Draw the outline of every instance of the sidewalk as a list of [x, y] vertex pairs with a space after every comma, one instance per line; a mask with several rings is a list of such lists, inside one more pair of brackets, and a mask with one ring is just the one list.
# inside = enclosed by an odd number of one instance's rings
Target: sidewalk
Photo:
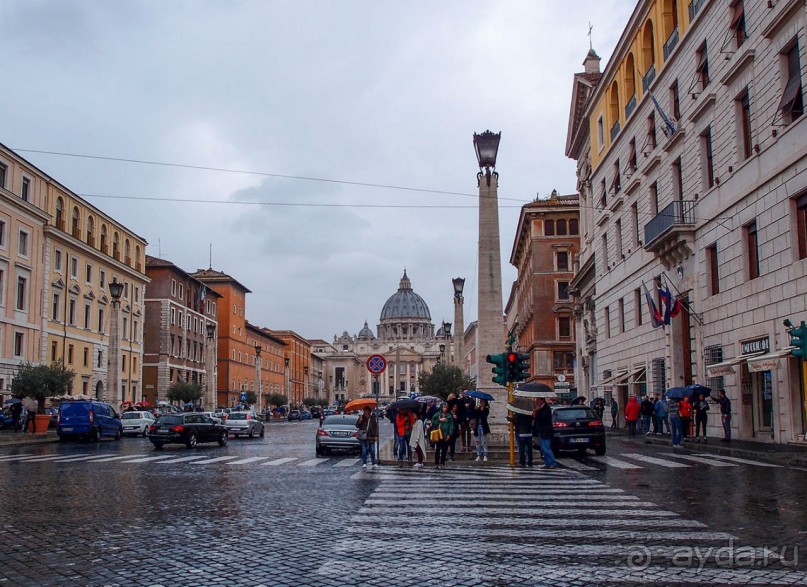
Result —
[[14, 432], [6, 430], [0, 431], [0, 449], [34, 445], [46, 443], [58, 442], [58, 437], [55, 430], [50, 429], [43, 435], [33, 435], [29, 433], [18, 432]]
[[[685, 440], [682, 444], [686, 450], [746, 458], [752, 458], [786, 466], [792, 466], [807, 467], [807, 442], [782, 444], [769, 442], [745, 440], [733, 440], [729, 442], [724, 442], [718, 437], [709, 437], [707, 442], [697, 442], [692, 438]], [[638, 435], [634, 438], [647, 444], [672, 446], [670, 434], [660, 436], [650, 435], [651, 436]], [[623, 429], [617, 430], [607, 429], [607, 436], [620, 436], [628, 438], [627, 431]]]

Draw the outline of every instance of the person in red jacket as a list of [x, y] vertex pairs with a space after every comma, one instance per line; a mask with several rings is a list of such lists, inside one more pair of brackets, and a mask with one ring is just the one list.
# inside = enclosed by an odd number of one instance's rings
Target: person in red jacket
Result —
[[683, 432], [683, 439], [687, 440], [690, 436], [690, 433], [693, 407], [688, 397], [684, 397], [679, 403], [679, 409]]
[[640, 413], [640, 406], [635, 397], [630, 397], [625, 408], [625, 417], [628, 427], [629, 435], [636, 436], [636, 428]]
[[410, 460], [409, 451], [409, 444], [413, 425], [416, 419], [416, 415], [411, 410], [400, 410], [396, 416], [395, 423], [395, 431], [398, 441], [398, 453], [397, 458], [399, 466], [403, 466], [404, 459]]

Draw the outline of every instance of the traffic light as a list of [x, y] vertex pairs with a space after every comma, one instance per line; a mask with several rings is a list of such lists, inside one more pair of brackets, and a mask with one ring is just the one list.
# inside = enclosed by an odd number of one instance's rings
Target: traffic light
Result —
[[529, 355], [512, 351], [507, 354], [507, 362], [508, 370], [507, 374], [509, 382], [516, 382], [523, 381], [529, 378]]
[[493, 382], [503, 386], [507, 386], [508, 379], [507, 354], [503, 353], [504, 354], [488, 355], [486, 357], [486, 362], [495, 365], [491, 371], [495, 375], [492, 379]]
[[[788, 332], [790, 337], [790, 345], [796, 347], [790, 351], [793, 356], [800, 358], [803, 360], [807, 360], [807, 323], [803, 320], [800, 325], [801, 326], [795, 327], [791, 326]], [[786, 325], [790, 322], [787, 319]]]

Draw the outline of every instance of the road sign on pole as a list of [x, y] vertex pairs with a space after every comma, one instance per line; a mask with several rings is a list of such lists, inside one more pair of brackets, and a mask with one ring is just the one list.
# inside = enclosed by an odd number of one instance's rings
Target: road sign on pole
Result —
[[369, 372], [377, 375], [382, 373], [385, 371], [387, 364], [386, 360], [384, 356], [379, 354], [375, 354], [368, 357], [367, 362], [367, 367]]

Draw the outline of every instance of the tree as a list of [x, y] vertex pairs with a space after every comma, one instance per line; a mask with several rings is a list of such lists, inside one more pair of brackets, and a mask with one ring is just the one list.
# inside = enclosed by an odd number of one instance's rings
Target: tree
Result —
[[285, 405], [288, 403], [287, 397], [285, 395], [278, 393], [273, 393], [268, 396], [268, 401], [270, 405], [278, 406]]
[[319, 406], [325, 405], [325, 400], [320, 399], [315, 397], [307, 397], [303, 399], [303, 403], [306, 407], [310, 407], [316, 405], [321, 405]]
[[186, 382], [178, 381], [171, 384], [166, 395], [170, 401], [177, 401], [183, 403], [194, 402], [202, 398], [204, 394], [203, 388], [196, 382]]
[[44, 403], [46, 398], [66, 394], [69, 389], [75, 374], [72, 370], [66, 369], [61, 361], [57, 361], [49, 365], [36, 365], [29, 363], [22, 364], [12, 382], [12, 394], [17, 398], [30, 397], [36, 399], [38, 403], [38, 413], [44, 413]]
[[476, 386], [476, 380], [464, 374], [459, 367], [441, 362], [435, 365], [431, 372], [420, 372], [418, 378], [418, 389], [424, 395], [430, 395], [445, 398], [452, 392], [458, 395], [463, 391], [469, 389], [474, 389]]
[[246, 394], [246, 402], [244, 402], [248, 405], [255, 405], [257, 402], [257, 394], [253, 391], [247, 391]]

